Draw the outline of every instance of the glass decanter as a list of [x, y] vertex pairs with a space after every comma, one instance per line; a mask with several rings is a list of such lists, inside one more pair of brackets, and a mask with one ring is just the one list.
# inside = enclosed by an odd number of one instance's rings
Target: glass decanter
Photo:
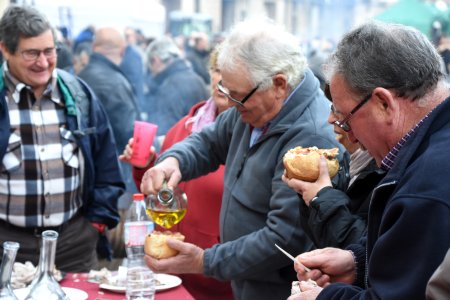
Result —
[[0, 272], [0, 300], [17, 300], [17, 297], [15, 296], [11, 287], [11, 276], [17, 252], [20, 246], [19, 243], [7, 241], [3, 243], [3, 254]]
[[155, 195], [149, 195], [146, 200], [147, 202], [146, 207], [147, 213], [152, 219], [155, 223], [167, 229], [169, 229], [173, 226], [181, 221], [185, 215], [187, 211], [187, 197], [185, 193], [179, 188], [171, 189], [167, 187], [167, 182], [164, 182], [161, 190]]
[[58, 235], [57, 231], [47, 230], [42, 233], [42, 243], [40, 251], [40, 258], [37, 272], [30, 286], [30, 291], [25, 300], [40, 300], [44, 299], [61, 300], [70, 300], [68, 298], [53, 275], [54, 265]]

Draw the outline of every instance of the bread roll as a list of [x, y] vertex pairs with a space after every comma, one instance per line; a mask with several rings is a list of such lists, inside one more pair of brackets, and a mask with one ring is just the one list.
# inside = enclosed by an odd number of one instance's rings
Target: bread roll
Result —
[[155, 231], [153, 233], [146, 236], [144, 247], [144, 252], [148, 255], [158, 259], [168, 258], [177, 255], [178, 251], [173, 249], [168, 246], [166, 242], [168, 238], [174, 238], [179, 240], [184, 241], [185, 236], [178, 232], [173, 232], [167, 231], [163, 232]]
[[320, 156], [323, 155], [327, 160], [327, 164], [329, 172], [330, 178], [334, 177], [337, 173], [339, 169], [339, 162], [335, 158], [338, 154], [339, 148], [325, 149], [319, 149], [316, 147], [302, 148], [304, 147], [297, 147], [289, 150], [283, 157], [283, 161], [286, 171], [286, 176], [291, 179], [294, 178], [310, 182], [314, 182], [318, 179], [320, 171]]

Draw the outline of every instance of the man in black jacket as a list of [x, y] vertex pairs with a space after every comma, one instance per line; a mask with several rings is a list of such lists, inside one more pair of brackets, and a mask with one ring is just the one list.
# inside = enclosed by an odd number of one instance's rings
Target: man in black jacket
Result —
[[[103, 105], [109, 118], [116, 142], [117, 153], [121, 153], [128, 142], [128, 140], [133, 134], [134, 121], [138, 118], [138, 110], [137, 101], [132, 89], [131, 85], [122, 72], [119, 66], [122, 59], [125, 47], [125, 41], [121, 34], [115, 29], [111, 28], [101, 28], [96, 31], [95, 38], [93, 42], [93, 52], [90, 57], [88, 65], [80, 72], [79, 76], [89, 84]], [[122, 164], [122, 176], [126, 182], [128, 195], [124, 202], [119, 200], [119, 207], [126, 206], [127, 199], [131, 199], [130, 194], [135, 192], [136, 188], [132, 179], [131, 170], [128, 164]]]

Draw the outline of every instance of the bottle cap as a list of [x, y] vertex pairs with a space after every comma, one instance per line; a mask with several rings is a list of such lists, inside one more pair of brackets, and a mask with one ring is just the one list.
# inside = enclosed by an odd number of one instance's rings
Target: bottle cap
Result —
[[140, 193], [136, 193], [134, 194], [133, 195], [133, 200], [136, 201], [144, 200], [144, 194]]

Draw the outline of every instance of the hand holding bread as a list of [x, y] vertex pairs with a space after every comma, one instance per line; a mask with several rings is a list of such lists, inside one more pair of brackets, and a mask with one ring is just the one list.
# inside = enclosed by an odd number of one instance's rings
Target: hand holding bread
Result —
[[144, 252], [148, 255], [157, 259], [162, 259], [171, 257], [177, 255], [178, 251], [171, 248], [167, 245], [167, 238], [174, 238], [181, 241], [184, 241], [185, 236], [178, 232], [165, 231], [165, 232], [154, 231], [154, 232], [148, 235], [145, 240], [144, 248]]
[[327, 165], [329, 172], [330, 178], [334, 177], [337, 173], [339, 169], [339, 163], [336, 158], [340, 149], [336, 148], [328, 149], [319, 149], [316, 147], [312, 147], [304, 148], [299, 146], [289, 150], [283, 157], [283, 161], [286, 171], [286, 176], [290, 179], [294, 178], [305, 181], [312, 182], [316, 181], [318, 179], [320, 172], [319, 164], [321, 155], [325, 157], [327, 161]]

